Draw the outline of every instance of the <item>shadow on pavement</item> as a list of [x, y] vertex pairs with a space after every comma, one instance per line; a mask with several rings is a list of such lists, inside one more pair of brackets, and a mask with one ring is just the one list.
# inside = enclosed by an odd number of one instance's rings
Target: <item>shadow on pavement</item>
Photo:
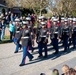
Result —
[[[67, 52], [61, 51], [60, 50], [58, 54], [51, 53], [53, 54], [49, 54], [47, 58], [43, 58], [45, 57], [38, 58], [34, 60], [29, 63], [26, 63], [26, 65], [37, 63], [45, 60], [50, 60], [48, 59], [54, 60], [63, 55], [65, 55], [75, 50], [75, 48], [74, 50], [71, 46], [71, 48], [66, 51]], [[48, 51], [52, 51], [54, 49], [52, 48], [48, 48]], [[37, 51], [33, 53], [33, 55], [38, 53], [38, 51]], [[60, 46], [59, 49], [59, 51], [61, 47], [62, 49], [62, 46]], [[43, 52], [44, 52], [44, 51], [43, 50]]]

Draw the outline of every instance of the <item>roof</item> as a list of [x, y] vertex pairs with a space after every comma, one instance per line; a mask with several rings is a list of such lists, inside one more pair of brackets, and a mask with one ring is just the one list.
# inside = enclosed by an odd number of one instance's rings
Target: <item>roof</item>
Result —
[[20, 13], [22, 12], [18, 9], [13, 9], [12, 12], [15, 13]]
[[6, 8], [8, 7], [2, 4], [0, 4], [0, 7], [4, 7]]

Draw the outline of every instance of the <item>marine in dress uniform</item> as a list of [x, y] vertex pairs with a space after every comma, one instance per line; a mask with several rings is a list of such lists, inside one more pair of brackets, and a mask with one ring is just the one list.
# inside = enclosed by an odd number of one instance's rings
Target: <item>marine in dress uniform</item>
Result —
[[63, 20], [65, 21], [64, 26], [62, 32], [62, 36], [64, 49], [64, 52], [66, 52], [69, 46], [68, 41], [69, 37], [69, 33], [68, 20], [67, 19]]
[[32, 21], [31, 22], [31, 17], [26, 17], [26, 21], [28, 21], [28, 26], [27, 26], [30, 31], [32, 32], [31, 35], [32, 38], [33, 36], [33, 39], [31, 38], [32, 41], [33, 40], [32, 42], [31, 40], [30, 42], [30, 51], [31, 49], [33, 53], [34, 49], [33, 47], [34, 45], [34, 38], [35, 38], [34, 35], [33, 24], [31, 23]]
[[16, 24], [15, 22], [15, 26], [14, 30], [15, 28], [14, 33], [14, 42], [16, 46], [15, 52], [13, 53], [18, 53], [19, 47], [21, 50], [21, 44], [18, 42], [17, 44], [17, 40], [19, 36], [21, 30], [20, 29], [21, 27], [19, 23], [19, 19], [15, 19]]
[[26, 17], [26, 21], [28, 21], [29, 25], [28, 23], [28, 27], [31, 31], [32, 29], [32, 25], [30, 24], [31, 18], [32, 17]]
[[[41, 23], [42, 21], [43, 18], [44, 20], [44, 16], [39, 16], [38, 19], [38, 23], [36, 31], [36, 41], [38, 45], [38, 49], [40, 52], [40, 31], [42, 27]], [[39, 55], [40, 58], [42, 55]]]
[[73, 29], [72, 32], [73, 30], [72, 36], [72, 40], [74, 50], [76, 46], [76, 18], [73, 18]]
[[41, 27], [40, 32], [39, 36], [40, 34], [38, 42], [39, 46], [39, 57], [43, 56], [42, 51], [43, 47], [44, 48], [44, 52], [45, 52], [44, 58], [48, 57], [47, 56], [47, 47], [48, 37], [49, 33], [48, 35], [48, 29], [46, 27], [46, 23], [45, 22], [41, 22], [42, 28]]
[[51, 40], [54, 50], [55, 48], [55, 53], [53, 54], [58, 54], [59, 50], [58, 51], [59, 47], [58, 49], [58, 43], [59, 31], [59, 27], [57, 25], [57, 19], [54, 19], [53, 22], [53, 26], [51, 30]]
[[73, 24], [73, 19], [71, 18], [69, 18], [69, 24], [68, 22], [69, 30], [69, 47], [72, 43], [72, 36]]
[[2, 29], [1, 18], [0, 19], [0, 42], [1, 40], [1, 33]]
[[38, 23], [36, 31], [36, 43], [39, 39], [40, 33], [40, 31], [42, 27], [41, 22], [43, 18], [42, 16], [38, 18]]
[[59, 25], [60, 31], [59, 29], [60, 33], [60, 36], [59, 36], [62, 42], [62, 40], [61, 35], [62, 37], [62, 31], [64, 23], [64, 19], [66, 18], [62, 17], [61, 19], [60, 26]]
[[25, 65], [26, 57], [27, 55], [28, 57], [30, 60], [30, 62], [33, 58], [33, 56], [29, 53], [29, 49], [31, 37], [31, 35], [30, 37], [31, 33], [27, 26], [28, 24], [28, 22], [26, 21], [22, 24], [24, 24], [23, 27], [23, 28], [20, 33], [20, 35], [17, 41], [18, 43], [21, 39], [22, 43], [23, 53], [21, 64], [18, 66], [24, 66]]

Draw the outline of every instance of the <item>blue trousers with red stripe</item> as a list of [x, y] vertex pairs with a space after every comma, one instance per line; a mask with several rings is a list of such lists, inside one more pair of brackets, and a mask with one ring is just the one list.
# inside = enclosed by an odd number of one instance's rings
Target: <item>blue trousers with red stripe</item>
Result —
[[29, 47], [24, 46], [22, 47], [23, 49], [23, 53], [22, 60], [21, 64], [25, 64], [26, 58], [27, 55], [29, 59], [32, 59], [33, 57], [29, 52]]

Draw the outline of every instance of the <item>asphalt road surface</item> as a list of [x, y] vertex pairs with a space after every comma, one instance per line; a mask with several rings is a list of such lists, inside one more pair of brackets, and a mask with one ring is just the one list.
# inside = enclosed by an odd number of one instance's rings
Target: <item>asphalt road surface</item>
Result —
[[[72, 67], [76, 66], [76, 48], [74, 51], [72, 48], [65, 53], [61, 52], [63, 51], [63, 47], [60, 47], [59, 52], [60, 50], [59, 54], [55, 55], [54, 54], [53, 55], [54, 51], [51, 45], [49, 43], [48, 46], [48, 57], [47, 59], [41, 58], [39, 60], [38, 55], [38, 51], [36, 42], [35, 44], [35, 49], [33, 54], [34, 58], [33, 61], [30, 62], [27, 56], [26, 61], [26, 65], [22, 67], [19, 66], [20, 62], [21, 64], [22, 53], [22, 49], [20, 50], [19, 51], [16, 55], [14, 52], [15, 51], [15, 47], [14, 43], [9, 43], [7, 44], [0, 44], [0, 75], [40, 75], [40, 73], [45, 73], [47, 75], [51, 75], [52, 70], [55, 68], [57, 68], [59, 70], [60, 74], [62, 73], [61, 69], [63, 64], [66, 64], [70, 66], [71, 67]], [[44, 52], [43, 53], [44, 55]]]

